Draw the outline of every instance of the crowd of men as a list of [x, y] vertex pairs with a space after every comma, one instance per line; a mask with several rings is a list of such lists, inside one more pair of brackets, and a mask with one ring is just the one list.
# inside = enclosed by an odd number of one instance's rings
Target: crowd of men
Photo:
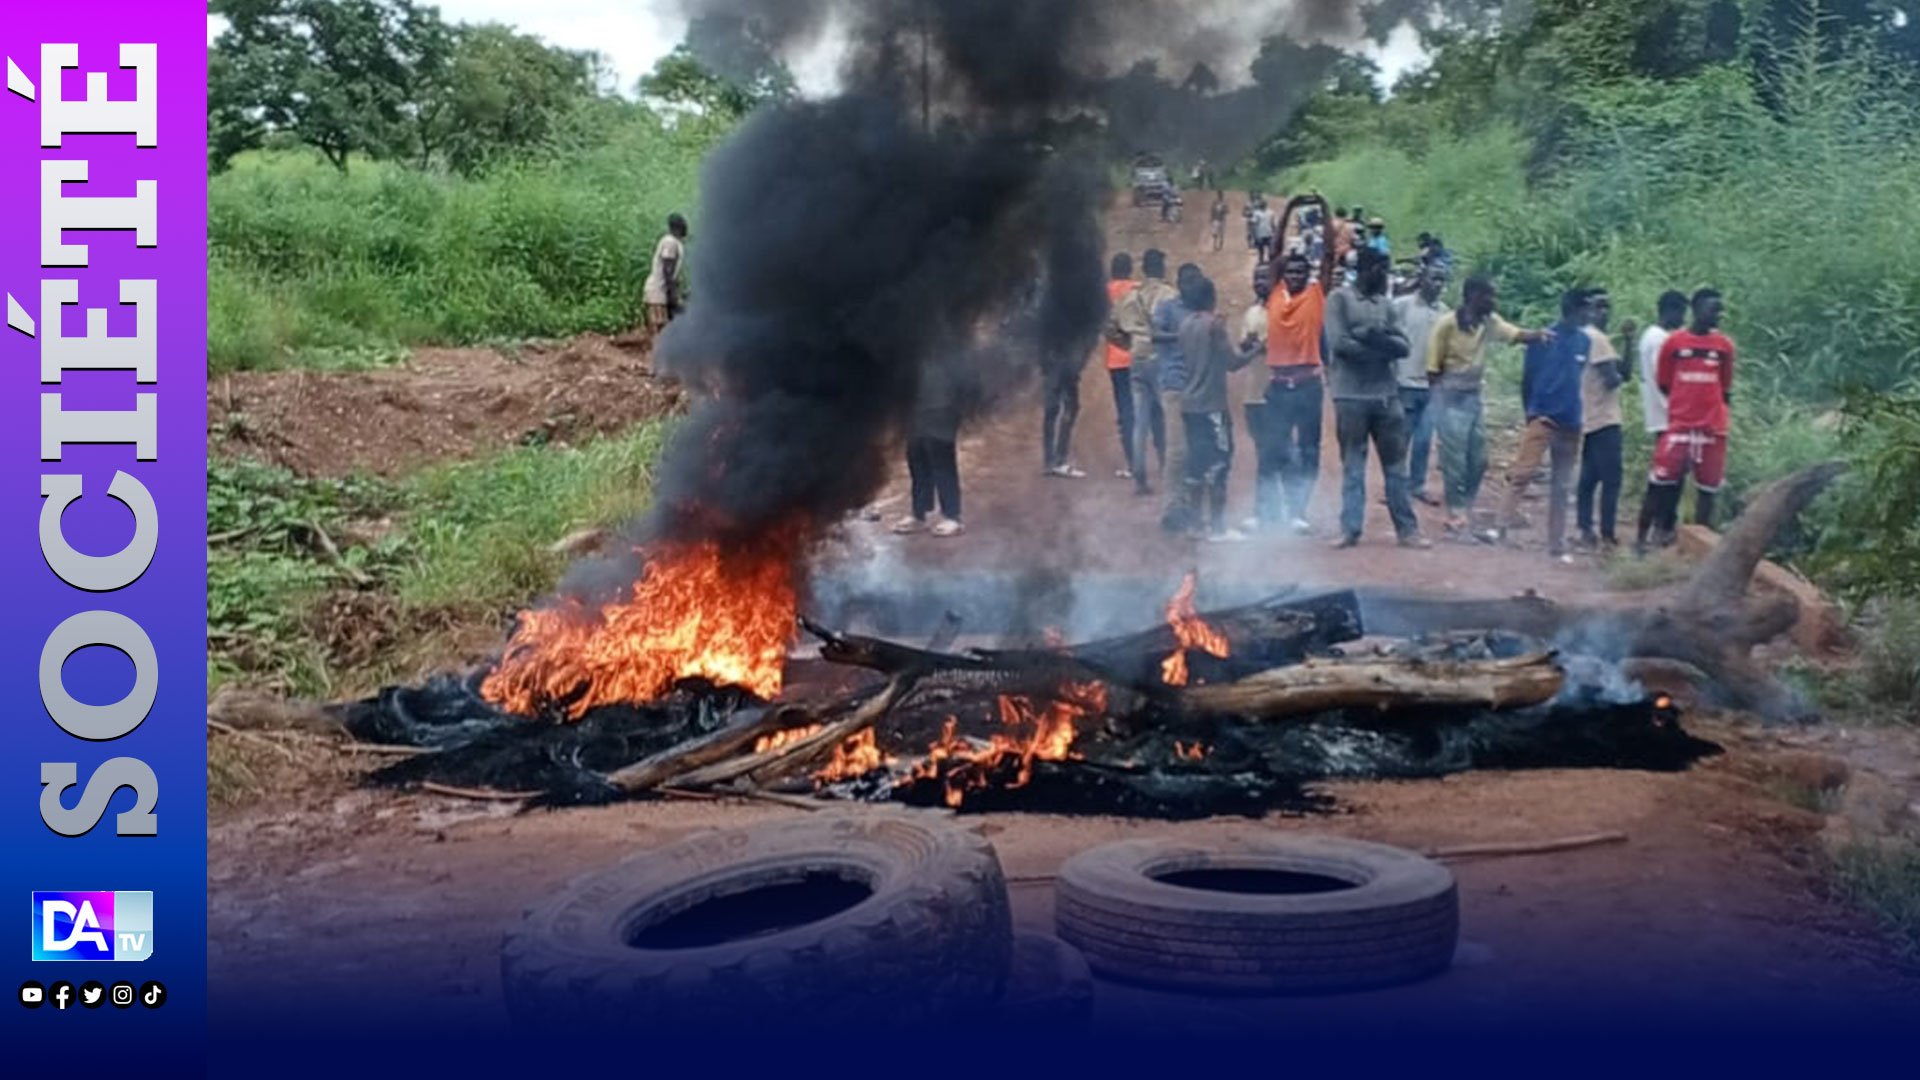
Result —
[[[1389, 519], [1401, 547], [1431, 548], [1412, 504], [1444, 509], [1443, 538], [1496, 545], [1527, 523], [1520, 505], [1546, 465], [1546, 548], [1554, 559], [1614, 547], [1624, 468], [1622, 391], [1636, 377], [1654, 451], [1634, 543], [1638, 551], [1673, 540], [1683, 481], [1694, 479], [1696, 519], [1710, 525], [1724, 472], [1734, 345], [1719, 329], [1723, 300], [1713, 289], [1662, 295], [1654, 322], [1638, 333], [1627, 319], [1615, 348], [1611, 299], [1602, 287], [1568, 289], [1553, 325], [1521, 329], [1500, 316], [1497, 283], [1480, 273], [1462, 281], [1457, 308], [1445, 302], [1455, 259], [1438, 237], [1421, 233], [1419, 255], [1396, 277], [1384, 222], [1359, 208], [1330, 210], [1317, 195], [1293, 200], [1278, 214], [1255, 192], [1244, 206], [1253, 303], [1236, 327], [1220, 314], [1220, 289], [1195, 262], [1182, 263], [1168, 279], [1168, 255], [1157, 248], [1111, 256], [1105, 356], [1126, 464], [1119, 472], [1143, 498], [1165, 488], [1162, 528], [1195, 539], [1232, 543], [1269, 530], [1308, 535], [1328, 398], [1341, 460], [1337, 548], [1357, 547], [1364, 531], [1369, 462], [1380, 468]], [[1525, 423], [1503, 497], [1490, 520], [1475, 516], [1489, 457], [1483, 395], [1488, 356], [1498, 344], [1525, 347], [1521, 392]], [[938, 500], [944, 536], [960, 531], [951, 426], [941, 423], [937, 440], [910, 445], [914, 513], [895, 525], [900, 532], [920, 531]], [[1259, 361], [1266, 368], [1263, 391], [1243, 406], [1257, 473], [1253, 515], [1235, 526], [1227, 522], [1226, 494], [1237, 442], [1227, 376]], [[1077, 392], [1079, 369], [1049, 379], [1044, 471], [1053, 477], [1084, 477], [1069, 459], [1070, 418], [1056, 424], [1056, 403]], [[1214, 193], [1209, 242], [1220, 251], [1229, 214], [1224, 192]], [[1436, 442], [1440, 486], [1429, 487]], [[1576, 537], [1568, 537], [1568, 501], [1572, 500]]]

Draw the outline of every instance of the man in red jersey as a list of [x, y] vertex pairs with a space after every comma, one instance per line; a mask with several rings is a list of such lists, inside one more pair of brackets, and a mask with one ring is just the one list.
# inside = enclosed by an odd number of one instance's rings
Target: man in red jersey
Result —
[[[1670, 335], [1661, 350], [1657, 367], [1657, 385], [1668, 401], [1668, 424], [1656, 443], [1646, 497], [1655, 512], [1651, 515], [1663, 541], [1675, 530], [1682, 481], [1691, 471], [1696, 489], [1696, 522], [1710, 526], [1716, 497], [1725, 474], [1728, 424], [1735, 349], [1731, 340], [1717, 329], [1724, 305], [1719, 291], [1710, 288], [1697, 291], [1691, 300], [1691, 325]], [[1638, 546], [1644, 552], [1647, 541], [1643, 535]]]

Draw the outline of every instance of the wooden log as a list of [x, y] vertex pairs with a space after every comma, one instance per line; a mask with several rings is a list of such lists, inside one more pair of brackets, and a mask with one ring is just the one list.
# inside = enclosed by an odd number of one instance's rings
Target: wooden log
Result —
[[694, 740], [676, 745], [609, 774], [608, 781], [630, 794], [649, 790], [687, 771], [729, 758], [764, 735], [811, 722], [803, 710], [789, 705], [764, 709], [746, 710], [734, 723]]
[[1762, 491], [1730, 527], [1723, 540], [1671, 603], [1657, 606], [1616, 607], [1560, 605], [1531, 593], [1504, 600], [1461, 600], [1363, 590], [1359, 600], [1370, 632], [1406, 636], [1449, 630], [1503, 629], [1531, 636], [1554, 648], [1612, 659], [1653, 657], [1677, 660], [1698, 668], [1712, 679], [1718, 704], [1754, 712], [1769, 720], [1803, 720], [1811, 710], [1803, 700], [1751, 657], [1752, 648], [1787, 631], [1798, 619], [1798, 604], [1790, 594], [1747, 597], [1747, 583], [1774, 535], [1846, 468], [1838, 462], [1805, 467]]
[[1402, 707], [1478, 707], [1498, 710], [1520, 708], [1549, 701], [1560, 691], [1565, 675], [1547, 654], [1486, 661], [1427, 661], [1403, 659], [1310, 659], [1298, 665], [1275, 668], [1234, 682], [1190, 687], [1177, 694], [1181, 709], [1190, 714], [1277, 718], [1351, 707], [1387, 709]]
[[[1187, 656], [1196, 676], [1217, 682], [1300, 660], [1362, 635], [1361, 604], [1353, 589], [1314, 594], [1284, 593], [1250, 605], [1199, 613], [1199, 617], [1226, 638], [1230, 654], [1225, 660], [1190, 651]], [[1163, 622], [1138, 633], [1065, 647], [1062, 653], [1111, 681], [1148, 691], [1161, 686], [1160, 665], [1180, 645], [1173, 629]], [[1041, 650], [975, 651], [975, 655], [996, 664], [1040, 663], [1048, 656], [1062, 655]]]
[[[819, 732], [767, 751], [735, 755], [698, 768], [677, 773], [672, 778], [676, 787], [699, 789], [727, 783], [747, 776], [760, 784], [829, 752], [843, 740], [874, 724], [895, 705], [911, 686], [911, 679], [898, 676], [885, 687], [850, 704], [842, 703], [845, 714], [822, 722]], [[630, 791], [615, 774], [610, 780], [624, 790]]]

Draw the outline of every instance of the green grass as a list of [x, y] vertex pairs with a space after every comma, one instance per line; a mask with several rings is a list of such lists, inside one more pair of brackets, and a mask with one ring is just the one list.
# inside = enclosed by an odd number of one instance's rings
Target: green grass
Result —
[[489, 458], [432, 468], [407, 480], [402, 501], [409, 509], [407, 532], [418, 555], [396, 579], [399, 598], [407, 606], [487, 610], [525, 602], [552, 586], [568, 557], [549, 553], [548, 546], [580, 527], [617, 523], [638, 514], [650, 501], [654, 470], [669, 425], [653, 421], [619, 437], [564, 449], [518, 448]]
[[326, 697], [396, 673], [390, 667], [352, 671], [316, 634], [317, 610], [326, 599], [352, 593], [403, 637], [420, 627], [499, 622], [502, 614], [551, 588], [569, 560], [548, 550], [553, 542], [584, 526], [615, 524], [645, 509], [669, 423], [661, 420], [575, 448], [521, 447], [472, 461], [431, 467], [396, 483], [361, 477], [317, 480], [253, 462], [215, 459], [209, 466], [209, 694], [228, 682], [263, 687], [302, 697]]
[[1838, 851], [1834, 857], [1833, 878], [1840, 892], [1851, 902], [1873, 915], [1888, 933], [1901, 955], [1910, 959], [1920, 958], [1920, 847], [1911, 842], [1883, 841], [1855, 843]]
[[588, 131], [540, 156], [473, 179], [430, 173], [396, 163], [359, 161], [344, 175], [307, 152], [249, 152], [209, 181], [209, 371], [292, 365], [366, 367], [403, 355], [405, 346], [427, 343], [465, 343], [492, 338], [561, 337], [588, 330], [613, 331], [636, 325], [651, 248], [671, 211], [695, 214], [695, 180], [701, 157], [722, 132], [698, 121], [670, 127], [639, 106], [607, 105]]

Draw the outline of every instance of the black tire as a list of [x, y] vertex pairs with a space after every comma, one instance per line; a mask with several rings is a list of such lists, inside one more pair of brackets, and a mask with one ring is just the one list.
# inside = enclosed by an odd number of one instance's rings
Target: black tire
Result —
[[[1095, 972], [1118, 979], [1185, 990], [1251, 993], [1316, 993], [1391, 985], [1436, 975], [1450, 966], [1458, 938], [1458, 893], [1450, 870], [1415, 853], [1376, 844], [1328, 837], [1268, 835], [1243, 837], [1211, 849], [1164, 841], [1128, 841], [1097, 847], [1066, 861], [1057, 886], [1056, 918], [1059, 936], [1080, 949]], [[1322, 892], [1264, 893], [1184, 886], [1157, 879], [1197, 871], [1250, 871], [1330, 878], [1353, 886]]]
[[999, 1022], [1027, 1026], [1051, 1033], [1086, 1026], [1093, 1014], [1095, 986], [1089, 965], [1077, 950], [1054, 936], [1021, 931], [1015, 935], [1010, 977], [1001, 1003]]
[[[582, 877], [526, 914], [502, 945], [505, 1004], [516, 1021], [535, 1028], [568, 1027], [682, 1033], [752, 1016], [756, 1025], [816, 1025], [833, 1020], [912, 1026], [981, 1013], [997, 1004], [1010, 966], [1013, 934], [1004, 877], [993, 849], [978, 833], [915, 814], [833, 815], [702, 835]], [[796, 907], [837, 908], [801, 925], [724, 924], [714, 912], [738, 914], [757, 892], [766, 904], [754, 911], [792, 920]], [[649, 940], [672, 932], [677, 940]]]

